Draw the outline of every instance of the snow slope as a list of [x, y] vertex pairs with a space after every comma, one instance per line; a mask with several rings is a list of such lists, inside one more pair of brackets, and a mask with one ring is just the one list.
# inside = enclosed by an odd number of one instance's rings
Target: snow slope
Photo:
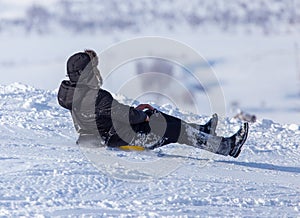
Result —
[[[159, 150], [148, 153], [125, 152], [103, 149], [108, 155], [124, 159], [131, 163], [151, 165], [154, 160], [163, 160], [171, 165], [177, 164], [175, 170], [161, 177], [155, 176], [142, 180], [129, 179], [113, 173], [114, 167], [107, 171], [89, 160], [81, 149], [75, 144], [76, 136], [69, 113], [56, 104], [56, 92], [42, 90], [18, 83], [0, 87], [0, 195], [0, 216], [24, 216], [28, 217], [69, 216], [144, 216], [252, 216], [266, 217], [283, 216], [294, 217], [299, 216], [300, 204], [300, 161], [300, 126], [295, 124], [282, 125], [269, 120], [259, 120], [251, 126], [249, 138], [242, 153], [238, 159], [218, 156], [196, 149], [174, 144], [169, 145]], [[204, 123], [208, 118], [184, 113], [166, 106], [161, 109], [189, 121]], [[236, 120], [227, 118], [222, 120], [218, 133], [228, 135], [240, 124]], [[167, 167], [161, 164], [161, 168]]]

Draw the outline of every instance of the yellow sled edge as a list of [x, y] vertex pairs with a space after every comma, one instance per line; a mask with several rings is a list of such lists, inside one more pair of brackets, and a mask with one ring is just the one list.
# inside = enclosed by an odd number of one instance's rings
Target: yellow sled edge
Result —
[[127, 151], [144, 151], [145, 149], [145, 148], [141, 146], [131, 145], [125, 145], [118, 147], [122, 150]]

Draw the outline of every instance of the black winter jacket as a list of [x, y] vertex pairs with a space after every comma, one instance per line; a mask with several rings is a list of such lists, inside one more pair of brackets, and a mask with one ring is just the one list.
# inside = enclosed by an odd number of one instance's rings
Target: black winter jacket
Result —
[[101, 89], [93, 88], [86, 85], [75, 84], [68, 81], [63, 81], [60, 86], [58, 94], [58, 101], [61, 106], [71, 111], [74, 125], [78, 133], [83, 134], [99, 134], [105, 138], [112, 133], [116, 133], [124, 138], [124, 135], [127, 142], [134, 136], [131, 134], [132, 130], [132, 125], [144, 123], [147, 117], [146, 113], [142, 111], [134, 109], [134, 108], [120, 103], [112, 97], [112, 96], [108, 91]]

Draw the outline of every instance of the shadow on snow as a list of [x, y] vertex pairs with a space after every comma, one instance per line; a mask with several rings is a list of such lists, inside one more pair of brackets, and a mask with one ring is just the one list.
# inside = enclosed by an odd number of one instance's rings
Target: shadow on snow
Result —
[[261, 169], [265, 170], [269, 170], [285, 172], [296, 173], [300, 173], [300, 167], [299, 167], [281, 166], [272, 164], [264, 163], [247, 162], [229, 161], [224, 160], [221, 160], [217, 161], [214, 162], [218, 163], [224, 163], [231, 164], [248, 167], [251, 168]]

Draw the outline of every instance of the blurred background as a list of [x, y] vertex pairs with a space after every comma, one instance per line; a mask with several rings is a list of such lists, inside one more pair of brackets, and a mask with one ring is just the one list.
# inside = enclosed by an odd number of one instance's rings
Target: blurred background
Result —
[[[129, 0], [125, 1], [117, 0], [0, 0], [0, 56], [1, 90], [11, 83], [18, 82], [38, 88], [50, 90], [57, 89], [61, 81], [66, 76], [65, 64], [68, 57], [75, 52], [88, 48], [93, 48], [99, 53], [116, 43], [136, 37], [149, 36], [156, 36], [167, 37], [182, 42], [194, 49], [207, 60], [207, 64], [201, 67], [212, 68], [218, 79], [224, 94], [228, 116], [233, 116], [242, 111], [251, 115], [255, 115], [259, 118], [270, 119], [283, 123], [300, 123], [300, 0], [235, 0], [231, 1], [221, 0], [192, 0], [188, 1], [176, 0]], [[209, 84], [209, 90], [203, 90], [202, 85], [192, 80], [192, 76], [175, 64], [163, 60], [145, 59], [130, 62], [116, 70], [116, 75], [131, 76], [139, 75], [148, 72], [158, 72], [178, 78], [192, 94], [206, 96], [208, 92], [213, 92], [216, 84]], [[152, 86], [177, 91], [174, 87], [170, 86], [167, 80], [156, 81], [155, 77], [143, 83], [141, 88]], [[118, 85], [113, 78], [104, 85], [107, 90], [114, 90]], [[212, 113], [207, 104], [207, 100], [203, 100], [203, 109], [199, 112], [208, 115]], [[148, 96], [151, 100], [160, 103], [170, 103], [168, 99], [157, 99], [152, 96]], [[191, 103], [184, 93], [179, 93], [182, 100], [187, 105]]]

